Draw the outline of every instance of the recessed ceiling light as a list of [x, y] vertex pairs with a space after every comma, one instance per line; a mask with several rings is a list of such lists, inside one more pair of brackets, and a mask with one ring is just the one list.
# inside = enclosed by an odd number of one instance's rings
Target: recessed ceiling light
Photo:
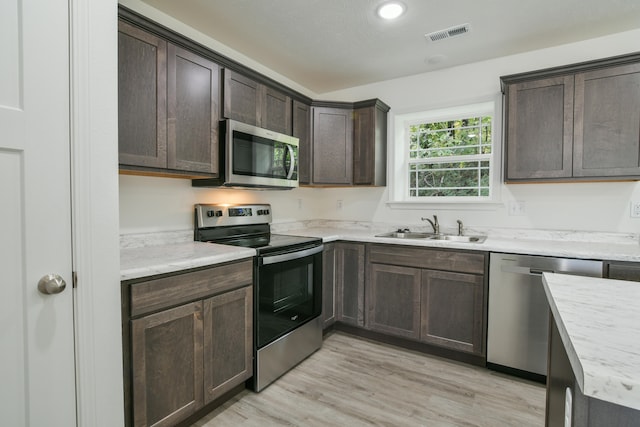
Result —
[[387, 2], [383, 4], [378, 8], [377, 13], [381, 18], [389, 20], [398, 18], [400, 16], [405, 12], [406, 8], [404, 4], [400, 2], [394, 1], [390, 1], [392, 2]]

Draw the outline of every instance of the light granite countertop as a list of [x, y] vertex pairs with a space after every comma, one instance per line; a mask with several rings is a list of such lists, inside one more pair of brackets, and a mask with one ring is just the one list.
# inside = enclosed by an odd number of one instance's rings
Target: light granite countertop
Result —
[[176, 242], [178, 243], [161, 244], [124, 248], [120, 250], [121, 266], [121, 281], [134, 279], [168, 273], [248, 258], [254, 257], [256, 253], [255, 249], [197, 242]]
[[[487, 239], [482, 243], [470, 243], [423, 239], [404, 239], [377, 237], [374, 236], [389, 230], [361, 228], [312, 227], [314, 228], [295, 228], [279, 231], [279, 233], [303, 236], [320, 237], [325, 242], [344, 240], [364, 242], [409, 245], [414, 246], [448, 248], [533, 255], [588, 259], [625, 261], [640, 262], [640, 245], [637, 240], [626, 236], [622, 238], [605, 234], [566, 232], [540, 233], [533, 234], [519, 233], [491, 232], [487, 233]], [[470, 235], [483, 233], [468, 232]]]
[[640, 283], [608, 279], [590, 278], [567, 275], [543, 273], [544, 288], [559, 331], [577, 381], [584, 395], [631, 408], [640, 411], [640, 313], [637, 302], [640, 301]]
[[[272, 233], [323, 238], [324, 242], [343, 240], [371, 243], [397, 244], [414, 246], [446, 248], [573, 258], [640, 262], [640, 246], [637, 235], [564, 231], [505, 230], [501, 229], [479, 230], [468, 229], [466, 233], [472, 235], [481, 234], [489, 236], [482, 244], [423, 239], [403, 239], [376, 237], [377, 234], [395, 230], [394, 225], [360, 222], [315, 220], [311, 221], [272, 224]], [[125, 235], [121, 235], [121, 281], [167, 273], [255, 256], [255, 250], [193, 241], [193, 230], [174, 231]]]

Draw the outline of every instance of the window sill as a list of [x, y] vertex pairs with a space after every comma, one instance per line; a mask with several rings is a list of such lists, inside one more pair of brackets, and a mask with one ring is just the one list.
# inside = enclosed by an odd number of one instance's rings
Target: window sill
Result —
[[412, 201], [389, 201], [385, 204], [392, 209], [403, 209], [407, 210], [416, 209], [423, 209], [427, 208], [433, 210], [461, 210], [470, 211], [474, 210], [481, 211], [495, 211], [505, 206], [504, 203], [496, 201]]

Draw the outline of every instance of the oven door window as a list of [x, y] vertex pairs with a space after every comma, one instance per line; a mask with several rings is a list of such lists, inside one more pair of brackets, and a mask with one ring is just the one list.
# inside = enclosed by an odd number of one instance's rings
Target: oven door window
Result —
[[320, 315], [321, 311], [321, 253], [299, 259], [260, 266], [258, 270], [259, 274], [256, 294], [257, 318], [257, 347], [259, 348], [271, 342], [302, 324]]
[[237, 131], [233, 131], [233, 174], [293, 180], [297, 180], [297, 148], [296, 146], [252, 135]]

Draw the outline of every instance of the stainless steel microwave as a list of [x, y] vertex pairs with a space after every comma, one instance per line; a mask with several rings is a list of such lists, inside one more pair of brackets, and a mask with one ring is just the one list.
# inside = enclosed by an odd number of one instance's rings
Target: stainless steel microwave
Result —
[[287, 189], [298, 187], [298, 138], [228, 119], [220, 122], [220, 130], [221, 158], [224, 162], [221, 166], [221, 175], [224, 179], [221, 185], [229, 187], [278, 188]]

